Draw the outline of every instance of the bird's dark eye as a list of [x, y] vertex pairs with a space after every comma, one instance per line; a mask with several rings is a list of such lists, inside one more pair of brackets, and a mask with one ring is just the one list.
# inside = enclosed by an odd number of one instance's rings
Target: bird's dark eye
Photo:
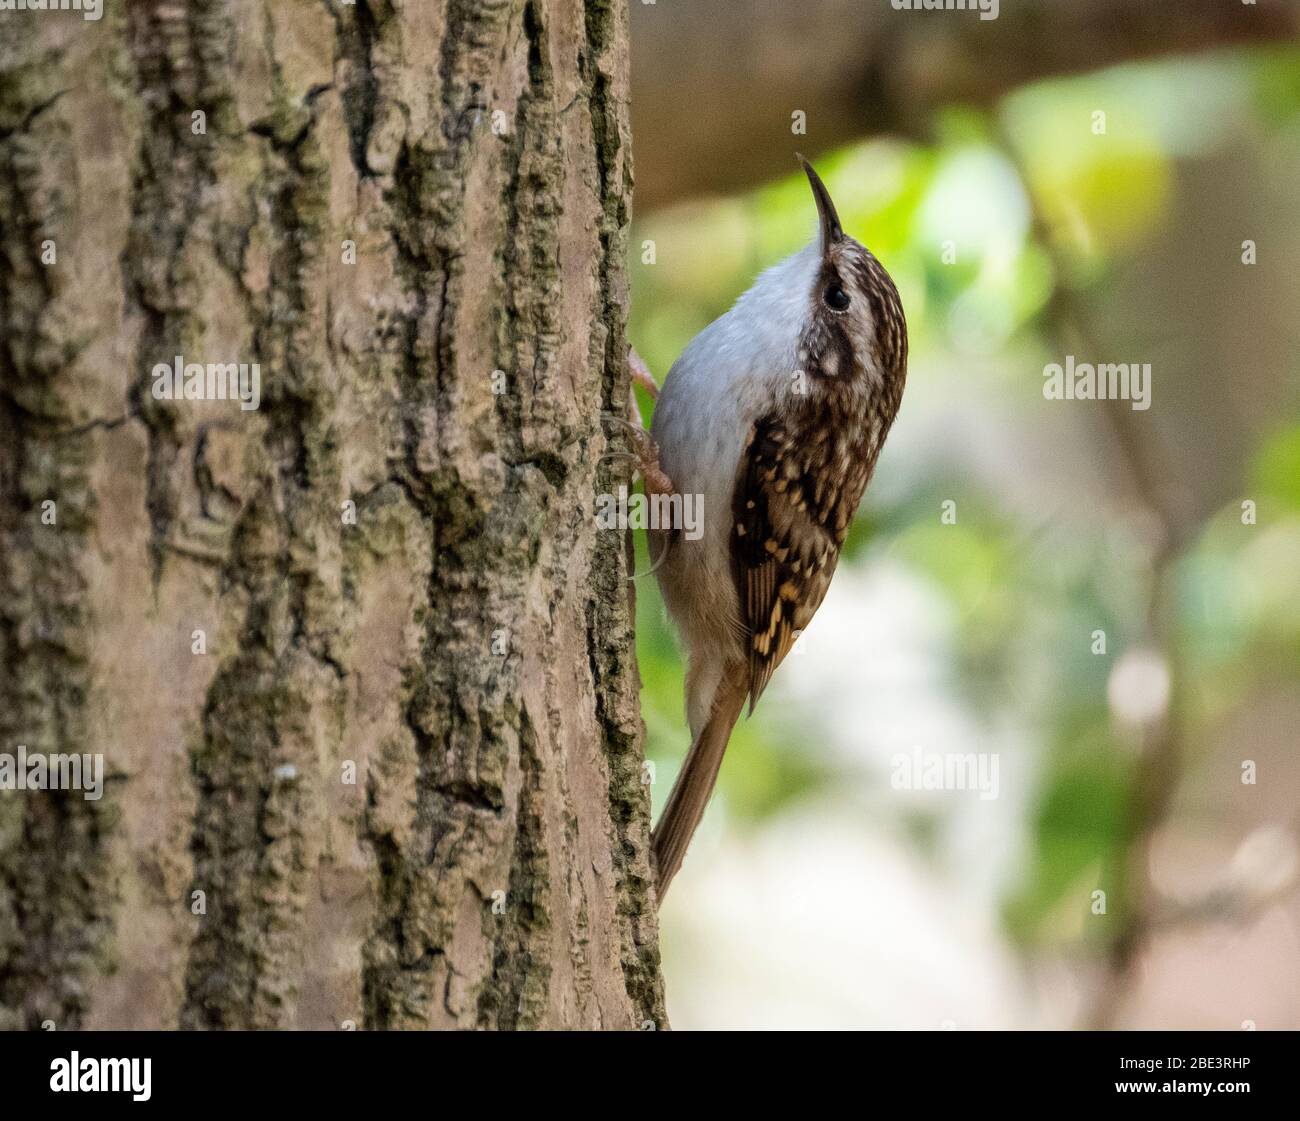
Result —
[[824, 297], [825, 303], [833, 310], [841, 312], [847, 309], [850, 303], [850, 297], [839, 285], [832, 285], [825, 290]]

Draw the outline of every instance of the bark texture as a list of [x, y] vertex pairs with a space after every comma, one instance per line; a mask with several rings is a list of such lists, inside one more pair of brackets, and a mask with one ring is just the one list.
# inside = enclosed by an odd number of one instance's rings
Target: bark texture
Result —
[[[622, 540], [594, 529], [594, 496], [617, 482], [604, 466], [601, 416], [626, 399], [623, 256], [630, 197], [626, 10], [612, 0], [124, 0], [91, 24], [75, 13], [8, 13], [0, 61], [0, 635], [0, 752], [103, 752], [107, 781], [101, 801], [58, 792], [0, 792], [0, 1027], [213, 1028], [639, 1027], [663, 1023], [636, 675]], [[151, 369], [180, 355], [189, 363], [259, 363], [262, 403], [155, 400]]]

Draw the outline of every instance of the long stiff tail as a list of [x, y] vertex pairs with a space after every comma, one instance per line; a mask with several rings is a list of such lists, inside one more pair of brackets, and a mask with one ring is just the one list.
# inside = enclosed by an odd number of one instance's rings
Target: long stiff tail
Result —
[[661, 905], [672, 880], [680, 868], [690, 841], [703, 816], [716, 781], [731, 732], [741, 713], [748, 690], [748, 679], [743, 664], [738, 664], [724, 674], [715, 694], [710, 716], [691, 746], [652, 836], [652, 847], [658, 874], [657, 900]]

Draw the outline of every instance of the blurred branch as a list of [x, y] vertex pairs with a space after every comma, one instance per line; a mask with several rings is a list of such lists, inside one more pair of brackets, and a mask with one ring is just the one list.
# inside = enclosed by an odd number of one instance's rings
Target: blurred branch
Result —
[[[881, 134], [923, 135], [937, 108], [954, 103], [985, 106], [1028, 82], [1134, 60], [1245, 44], [1292, 41], [1300, 35], [1300, 6], [1292, 0], [1259, 0], [1258, 4], [1204, 0], [1183, 0], [1175, 6], [1119, 0], [1021, 0], [1001, 5], [997, 20], [983, 21], [975, 11], [897, 11], [885, 0], [867, 4], [860, 0], [749, 0], [745, 3], [644, 3], [632, 0], [633, 133], [635, 140], [636, 207], [641, 212], [701, 194], [737, 192], [793, 170], [792, 151], [814, 155], [852, 141]], [[792, 112], [806, 113], [807, 135], [791, 134]]]
[[[1233, 859], [1235, 865], [1248, 850], [1256, 849], [1246, 868], [1230, 867], [1220, 882], [1199, 894], [1186, 898], [1173, 898], [1154, 890], [1148, 898], [1146, 930], [1153, 935], [1213, 924], [1226, 924], [1238, 927], [1252, 923], [1272, 907], [1292, 899], [1300, 887], [1300, 855], [1295, 844], [1300, 825], [1298, 818], [1286, 826], [1264, 826], [1248, 836]], [[1109, 996], [1120, 995], [1114, 978], [1109, 978]], [[1086, 942], [1069, 947], [1080, 955], [1086, 951]], [[1268, 860], [1265, 867], [1259, 859], [1262, 854]]]
[[[1164, 500], [1169, 488], [1163, 485], [1162, 452], [1149, 426], [1141, 429], [1139, 417], [1124, 400], [1105, 400], [1099, 412], [1116, 453], [1115, 484], [1129, 486], [1133, 509], [1129, 517], [1146, 528], [1150, 549], [1147, 567], [1148, 587], [1142, 627], [1142, 644], [1161, 659], [1169, 674], [1170, 692], [1165, 709], [1138, 729], [1139, 745], [1126, 829], [1127, 851], [1115, 917], [1117, 928], [1108, 950], [1105, 971], [1082, 1026], [1091, 1029], [1110, 1028], [1131, 983], [1142, 949], [1167, 908], [1151, 876], [1151, 846], [1156, 833], [1165, 820], [1180, 777], [1184, 755], [1183, 700], [1185, 695], [1172, 602], [1175, 561], [1196, 527]], [[1059, 279], [1043, 312], [1047, 332], [1062, 344], [1061, 353], [1100, 355], [1105, 349], [1098, 345], [1076, 291]], [[1070, 275], [1034, 197], [1020, 153], [1006, 133], [1000, 133], [1001, 146], [1018, 171], [1031, 205], [1032, 234], [1039, 246], [1052, 258], [1057, 278]]]
[[[1107, 401], [1102, 411], [1121, 450], [1126, 472], [1133, 478], [1149, 523], [1158, 528], [1149, 565], [1149, 587], [1144, 627], [1145, 645], [1162, 659], [1169, 673], [1170, 691], [1165, 713], [1139, 730], [1139, 753], [1129, 809], [1127, 864], [1117, 922], [1118, 930], [1110, 947], [1107, 976], [1100, 987], [1086, 1026], [1095, 1029], [1111, 1027], [1123, 997], [1131, 990], [1132, 975], [1160, 912], [1160, 896], [1151, 876], [1151, 849], [1156, 833], [1166, 819], [1183, 768], [1185, 731], [1183, 725], [1185, 690], [1184, 675], [1174, 631], [1173, 569], [1188, 527], [1180, 527], [1159, 499], [1162, 491], [1149, 457], [1139, 453], [1132, 412], [1124, 401]], [[1077, 353], [1099, 353], [1096, 347], [1085, 347]]]
[[1161, 899], [1158, 906], [1152, 909], [1151, 929], [1161, 931], [1211, 923], [1247, 924], [1271, 907], [1292, 897], [1300, 885], [1300, 861], [1296, 860], [1295, 841], [1296, 824], [1288, 830], [1277, 828], [1261, 830], [1247, 839], [1243, 849], [1262, 840], [1274, 862], [1267, 868], [1256, 867], [1234, 876], [1228, 881], [1195, 898], [1184, 900]]

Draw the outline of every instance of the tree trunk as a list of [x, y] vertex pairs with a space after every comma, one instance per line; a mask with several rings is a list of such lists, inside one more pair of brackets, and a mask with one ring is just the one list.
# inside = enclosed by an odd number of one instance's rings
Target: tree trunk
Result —
[[[595, 529], [594, 496], [614, 485], [600, 419], [626, 401], [623, 258], [630, 199], [626, 13], [615, 0], [357, 0], [126, 0], [90, 23], [74, 12], [10, 12], [0, 58], [0, 315], [0, 752], [103, 753], [104, 797], [36, 790], [0, 792], [0, 1026], [57, 1028], [636, 1027], [663, 1022], [636, 674], [622, 539]], [[261, 401], [159, 399], [171, 383], [155, 366], [257, 363]]]

